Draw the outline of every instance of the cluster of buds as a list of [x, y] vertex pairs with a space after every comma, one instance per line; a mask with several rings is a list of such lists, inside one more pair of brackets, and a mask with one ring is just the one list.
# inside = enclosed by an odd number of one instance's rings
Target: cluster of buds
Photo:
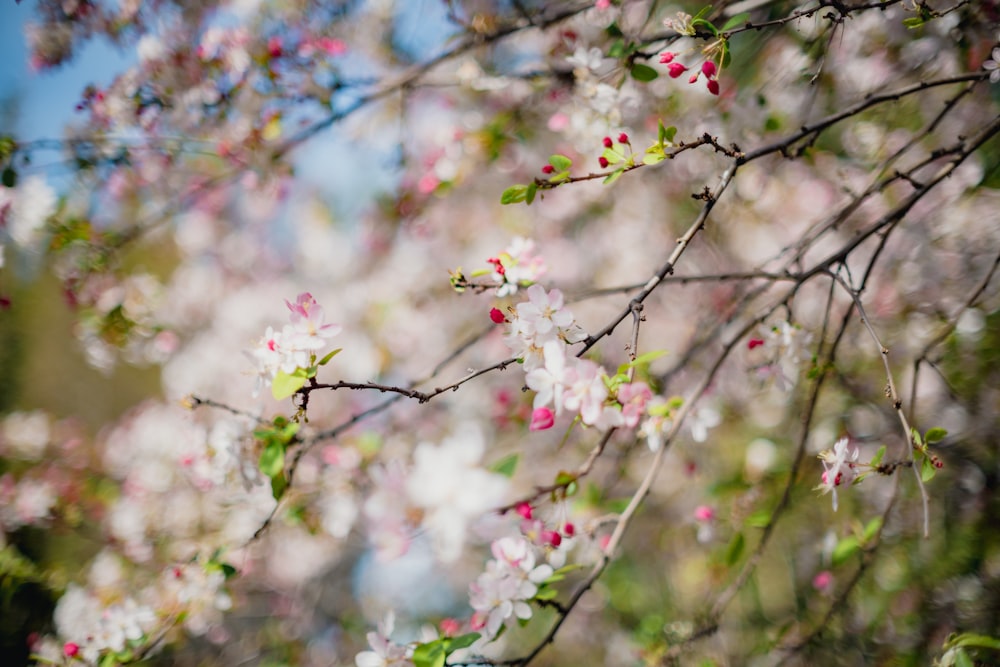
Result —
[[[692, 84], [696, 83], [703, 74], [705, 76], [707, 88], [712, 95], [719, 95], [720, 89], [718, 79], [719, 68], [713, 60], [707, 59], [702, 63], [700, 68], [690, 75], [688, 82]], [[677, 54], [670, 51], [666, 51], [660, 54], [660, 63], [668, 65], [668, 75], [672, 78], [680, 78], [685, 72], [690, 71], [688, 67], [682, 63], [676, 61]]]
[[[623, 146], [627, 146], [631, 148], [630, 140], [626, 133], [623, 132], [618, 135], [617, 143]], [[615, 144], [615, 143], [610, 136], [605, 136], [603, 139], [603, 145], [605, 149], [613, 149]], [[610, 162], [607, 156], [603, 155], [597, 159], [602, 169], [608, 168]]]

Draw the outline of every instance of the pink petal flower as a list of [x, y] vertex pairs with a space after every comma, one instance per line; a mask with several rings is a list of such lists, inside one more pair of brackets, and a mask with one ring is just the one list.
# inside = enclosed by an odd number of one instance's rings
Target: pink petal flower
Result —
[[532, 416], [531, 423], [529, 427], [530, 431], [546, 430], [552, 427], [554, 423], [554, 415], [553, 411], [546, 407], [539, 407], [533, 411]]

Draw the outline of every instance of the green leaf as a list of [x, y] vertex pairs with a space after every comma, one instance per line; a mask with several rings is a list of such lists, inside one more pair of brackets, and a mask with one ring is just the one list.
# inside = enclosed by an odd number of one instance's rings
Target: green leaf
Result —
[[608, 185], [613, 183], [621, 177], [624, 172], [624, 168], [619, 168], [610, 174], [604, 179], [603, 184]]
[[934, 477], [937, 471], [937, 470], [929, 457], [925, 456], [922, 461], [921, 468], [921, 477], [922, 481], [927, 482], [931, 481]]
[[558, 171], [565, 171], [571, 168], [572, 162], [570, 158], [560, 154], [554, 154], [549, 157], [549, 164], [553, 166]]
[[341, 347], [330, 352], [326, 355], [319, 361], [317, 365], [320, 366], [326, 365], [332, 358], [342, 351]]
[[501, 194], [501, 204], [506, 205], [519, 202], [524, 201], [526, 194], [527, 186], [518, 184], [509, 187]]
[[732, 17], [725, 23], [721, 29], [724, 32], [737, 27], [741, 27], [748, 22], [750, 16], [749, 12], [745, 12]]
[[699, 27], [703, 27], [714, 35], [718, 36], [719, 32], [712, 23], [704, 19], [696, 18], [691, 21], [691, 26], [696, 29]]
[[5, 187], [9, 188], [13, 188], [17, 185], [18, 175], [17, 173], [12, 167], [8, 167], [3, 170], [0, 180]]
[[577, 476], [565, 471], [559, 471], [555, 479], [555, 486], [567, 486], [578, 478], [576, 477]]
[[654, 80], [659, 76], [657, 71], [651, 67], [637, 63], [632, 66], [631, 72], [631, 76], [638, 81], [643, 82], [648, 82]]
[[654, 350], [640, 355], [634, 360], [628, 363], [626, 367], [637, 367], [648, 364], [657, 359], [669, 353], [665, 350]]
[[731, 541], [727, 548], [725, 559], [726, 565], [731, 567], [740, 559], [745, 547], [745, 539], [742, 533], [737, 533]]
[[502, 475], [508, 478], [512, 478], [516, 470], [519, 460], [519, 453], [513, 453], [504, 457], [490, 467], [490, 470], [494, 472]]
[[881, 517], [877, 517], [868, 522], [868, 523], [865, 527], [863, 533], [863, 539], [866, 544], [872, 540], [880, 529], [882, 525], [882, 521]]
[[947, 641], [946, 647], [963, 647], [986, 648], [1000, 651], [1000, 639], [989, 636], [970, 633], [963, 633]]
[[886, 452], [886, 446], [882, 445], [871, 460], [869, 465], [876, 466], [880, 465], [883, 459]]
[[445, 663], [446, 653], [441, 639], [418, 645], [413, 652], [412, 661], [416, 667], [442, 667]]
[[446, 654], [450, 654], [455, 651], [469, 647], [473, 644], [481, 637], [480, 633], [475, 632], [444, 640]]
[[701, 19], [706, 16], [710, 13], [712, 9], [712, 5], [707, 5], [704, 7], [695, 14], [693, 18], [696, 20]]
[[558, 592], [555, 588], [549, 587], [544, 587], [539, 590], [533, 598], [537, 600], [544, 601], [551, 600], [557, 597]]
[[659, 123], [659, 142], [662, 144], [671, 144], [677, 132], [677, 128], [674, 126], [664, 127], [661, 120]]
[[525, 201], [528, 206], [534, 201], [535, 195], [537, 191], [537, 185], [533, 182], [528, 185], [525, 195]]
[[835, 567], [841, 565], [853, 555], [860, 550], [860, 545], [856, 536], [851, 535], [840, 540], [834, 549], [832, 555], [832, 562]]
[[975, 667], [975, 664], [964, 649], [958, 648], [955, 652], [955, 663], [956, 667]]
[[603, 151], [602, 155], [608, 162], [610, 164], [616, 164], [624, 160], [624, 156], [620, 153], [612, 148], [607, 148]]
[[273, 441], [266, 446], [261, 454], [259, 461], [259, 468], [264, 475], [271, 478], [281, 474], [284, 467], [284, 457], [285, 449], [283, 444], [279, 442]]
[[648, 165], [653, 165], [665, 160], [666, 158], [662, 151], [658, 154], [654, 153], [647, 153], [642, 160], [643, 164]]
[[759, 509], [750, 514], [744, 522], [747, 526], [757, 528], [765, 528], [771, 523], [772, 517], [772, 512], [767, 509]]
[[943, 440], [948, 434], [947, 430], [939, 427], [935, 427], [928, 430], [924, 435], [924, 439], [927, 444], [934, 444]]
[[291, 396], [304, 386], [307, 380], [305, 376], [305, 372], [299, 373], [302, 369], [297, 369], [295, 374], [288, 374], [283, 371], [279, 371], [276, 375], [272, 383], [272, 395], [277, 400], [282, 400]]
[[925, 19], [922, 17], [910, 17], [903, 20], [903, 25], [909, 29], [913, 29], [921, 26], [925, 23]]

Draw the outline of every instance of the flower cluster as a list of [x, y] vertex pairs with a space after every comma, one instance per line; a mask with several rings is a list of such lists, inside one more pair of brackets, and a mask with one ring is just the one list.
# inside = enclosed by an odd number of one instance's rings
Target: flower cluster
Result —
[[769, 328], [762, 328], [757, 335], [749, 339], [747, 347], [751, 354], [764, 360], [754, 364], [753, 368], [759, 380], [772, 382], [780, 391], [787, 391], [793, 385], [798, 374], [799, 363], [811, 359], [810, 345], [812, 341], [812, 334], [787, 321], [783, 321]]
[[153, 628], [157, 618], [151, 607], [139, 604], [131, 598], [106, 606], [85, 589], [71, 585], [59, 602], [55, 612], [55, 622], [61, 637], [67, 639], [62, 648], [66, 657], [95, 664], [103, 653], [110, 651], [114, 654], [124, 652], [130, 643], [137, 643]]
[[520, 287], [532, 284], [541, 278], [547, 270], [543, 258], [535, 253], [535, 242], [523, 237], [515, 237], [505, 251], [494, 257], [489, 258], [487, 262], [493, 266], [492, 278], [498, 285], [496, 292], [498, 297], [515, 294]]
[[494, 559], [488, 562], [485, 570], [470, 587], [470, 603], [475, 612], [471, 624], [474, 629], [483, 631], [486, 638], [493, 639], [509, 620], [517, 619], [526, 620], [532, 617], [532, 609], [528, 603], [538, 592], [540, 584], [553, 575], [553, 567], [547, 564], [536, 565], [536, 558], [533, 546], [523, 537], [503, 537], [493, 542], [491, 549]]
[[247, 355], [258, 365], [254, 396], [258, 395], [262, 387], [271, 384], [279, 373], [291, 374], [301, 369], [307, 369], [316, 363], [316, 354], [328, 346], [328, 340], [341, 332], [340, 325], [324, 323], [324, 311], [310, 293], [300, 293], [294, 304], [286, 301], [289, 310], [291, 323], [284, 326], [279, 333], [269, 326], [255, 348]]
[[825, 467], [821, 477], [822, 483], [815, 488], [825, 493], [832, 493], [833, 509], [837, 510], [838, 504], [836, 488], [843, 484], [848, 484], [853, 481], [856, 475], [856, 466], [860, 451], [856, 448], [850, 448], [848, 438], [842, 438], [835, 443], [832, 450], [825, 450], [818, 455]]

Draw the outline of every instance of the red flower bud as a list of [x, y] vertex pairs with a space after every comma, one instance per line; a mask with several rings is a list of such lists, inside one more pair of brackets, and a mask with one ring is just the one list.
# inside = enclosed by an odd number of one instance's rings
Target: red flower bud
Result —
[[618, 142], [622, 144], [629, 144], [629, 139], [627, 134], [623, 132], [623, 133], [620, 134], [618, 138]]
[[532, 517], [533, 509], [529, 503], [525, 502], [520, 502], [515, 508], [515, 510], [520, 516], [526, 520], [530, 520]]
[[542, 539], [545, 543], [555, 547], [559, 547], [562, 540], [562, 536], [558, 532], [550, 530], [544, 530], [541, 535]]
[[550, 174], [554, 173], [555, 169], [554, 165], [548, 164], [547, 164], [542, 167], [542, 172], [546, 174]]
[[701, 70], [707, 77], [711, 78], [715, 76], [717, 72], [717, 68], [715, 63], [710, 60], [706, 60], [702, 65]]
[[762, 339], [755, 338], [748, 341], [748, 347], [751, 351], [757, 347], [765, 345], [765, 341]]
[[598, 161], [601, 167], [602, 168], [606, 168], [610, 165], [608, 161], [605, 157], [601, 156]]
[[707, 87], [710, 92], [714, 95], [719, 95], [719, 90], [720, 90], [718, 81], [715, 79], [711, 79], [707, 81]]
[[693, 84], [694, 83], [698, 80], [699, 76], [697, 73], [692, 75], [689, 78], [689, 84]]
[[568, 522], [563, 525], [563, 532], [567, 537], [571, 537], [575, 535], [575, 528], [574, 523]]
[[507, 321], [502, 311], [495, 307], [490, 310], [490, 317], [493, 322], [497, 324], [501, 324]]
[[680, 63], [674, 62], [669, 65], [668, 69], [668, 73], [671, 78], [677, 78], [683, 74], [688, 68], [684, 65]]
[[607, 136], [603, 138], [603, 144], [605, 148], [612, 148], [613, 144], [613, 142], [611, 138]]
[[72, 642], [68, 642], [64, 644], [63, 651], [64, 655], [68, 657], [76, 657], [80, 651], [80, 647], [76, 643]]
[[660, 54], [660, 64], [668, 64], [672, 62], [676, 55], [672, 52], [667, 51]]

